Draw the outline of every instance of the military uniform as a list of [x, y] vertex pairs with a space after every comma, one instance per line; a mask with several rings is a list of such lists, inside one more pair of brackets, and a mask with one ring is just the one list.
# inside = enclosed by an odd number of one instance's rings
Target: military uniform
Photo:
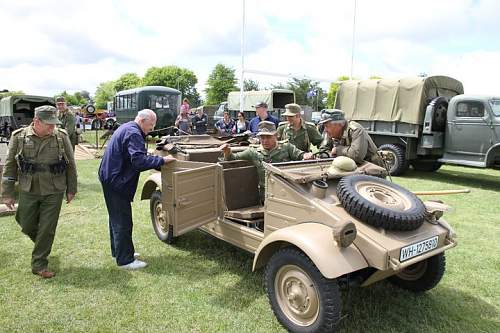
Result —
[[[9, 150], [3, 172], [1, 194], [3, 199], [15, 199], [15, 181], [19, 182], [19, 195], [16, 219], [22, 230], [34, 243], [34, 248], [32, 254], [32, 269], [34, 273], [46, 270], [48, 262], [47, 258], [50, 253], [55, 234], [64, 193], [76, 194], [77, 190], [77, 176], [73, 153], [67, 132], [56, 128], [52, 134], [41, 138], [35, 134], [33, 124], [31, 125], [13, 132], [9, 145]], [[50, 106], [43, 106], [35, 109], [35, 117], [40, 110], [50, 110], [53, 125], [57, 122], [56, 109]]]
[[359, 124], [353, 121], [348, 121], [343, 132], [342, 136], [339, 141], [326, 136], [318, 151], [322, 151], [330, 153], [334, 146], [336, 147], [336, 156], [346, 156], [352, 159], [359, 164], [365, 160], [383, 167], [383, 163], [377, 152], [377, 147], [365, 129]]
[[[287, 122], [281, 122], [277, 130], [277, 136], [278, 140], [289, 142], [302, 151], [309, 152], [311, 143], [317, 147], [323, 142], [323, 138], [313, 123], [306, 122], [301, 118], [301, 126], [297, 131]], [[301, 109], [299, 105], [294, 103], [285, 105], [286, 112], [282, 114], [285, 116], [293, 116], [300, 115]]]
[[65, 129], [68, 135], [74, 151], [76, 144], [78, 144], [78, 137], [76, 131], [76, 120], [74, 115], [68, 110], [64, 111], [66, 112], [61, 112], [59, 115], [59, 120], [61, 123], [60, 128]]

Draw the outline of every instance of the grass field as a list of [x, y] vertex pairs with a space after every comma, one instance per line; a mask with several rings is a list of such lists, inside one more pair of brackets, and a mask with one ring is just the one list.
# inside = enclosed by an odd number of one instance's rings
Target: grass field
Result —
[[[31, 241], [21, 233], [12, 216], [0, 218], [0, 332], [283, 332], [268, 304], [261, 271], [251, 272], [253, 256], [196, 230], [183, 236], [172, 247], [157, 240], [150, 223], [148, 202], [135, 201], [133, 205], [135, 226], [134, 237], [136, 249], [150, 265], [145, 270], [133, 272], [119, 270], [110, 256], [107, 216], [100, 186], [96, 176], [98, 160], [78, 162], [79, 176], [79, 194], [71, 205], [64, 205], [49, 265], [59, 274], [53, 280], [43, 280], [31, 274], [30, 267]], [[471, 194], [439, 197], [455, 208], [446, 218], [459, 234], [459, 245], [447, 253], [447, 271], [441, 283], [432, 291], [420, 296], [400, 290], [385, 282], [378, 283], [368, 288], [351, 290], [343, 294], [343, 316], [339, 332], [500, 332], [500, 171], [446, 166], [436, 173], [409, 172], [405, 177], [393, 178], [396, 182], [413, 190], [471, 188]]]

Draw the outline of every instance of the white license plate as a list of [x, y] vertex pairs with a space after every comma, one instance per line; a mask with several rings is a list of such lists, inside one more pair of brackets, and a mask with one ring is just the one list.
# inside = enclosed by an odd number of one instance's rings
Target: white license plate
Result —
[[402, 262], [417, 256], [434, 249], [438, 246], [438, 236], [434, 236], [434, 237], [415, 243], [405, 247], [401, 248], [400, 255], [400, 262]]

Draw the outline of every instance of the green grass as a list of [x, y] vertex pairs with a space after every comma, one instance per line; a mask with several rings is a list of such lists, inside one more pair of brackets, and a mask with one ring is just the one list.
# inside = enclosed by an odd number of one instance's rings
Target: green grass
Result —
[[[79, 192], [74, 202], [63, 207], [49, 266], [59, 273], [53, 280], [43, 280], [30, 273], [31, 241], [21, 233], [12, 216], [0, 218], [0, 332], [284, 332], [269, 307], [262, 279], [262, 271], [251, 272], [253, 256], [197, 230], [182, 236], [173, 247], [158, 241], [151, 227], [148, 202], [136, 200], [133, 204], [135, 225], [134, 238], [136, 249], [150, 265], [145, 270], [133, 272], [119, 270], [110, 256], [107, 215], [100, 186], [96, 176], [98, 161], [79, 161]], [[393, 178], [396, 182], [413, 190], [428, 190], [470, 188], [473, 193], [438, 197], [455, 208], [446, 218], [459, 234], [459, 245], [447, 253], [447, 271], [439, 286], [420, 297], [398, 289], [385, 282], [361, 289], [355, 289], [343, 293], [343, 318], [338, 331], [346, 332], [500, 332], [500, 326], [500, 224], [500, 171], [446, 166], [436, 173], [409, 172], [405, 177]]]

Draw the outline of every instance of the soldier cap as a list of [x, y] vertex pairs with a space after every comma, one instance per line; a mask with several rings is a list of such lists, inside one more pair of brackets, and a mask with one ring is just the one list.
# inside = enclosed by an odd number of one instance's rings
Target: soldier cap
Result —
[[39, 107], [35, 108], [35, 117], [39, 118], [43, 123], [50, 124], [58, 125], [62, 123], [58, 119], [57, 113], [57, 109], [55, 107], [48, 105], [44, 105]]
[[344, 156], [337, 156], [333, 161], [331, 165], [328, 169], [327, 172], [330, 174], [335, 174], [349, 172], [356, 170], [357, 166], [354, 160], [348, 157]]
[[286, 111], [281, 115], [285, 116], [294, 116], [298, 114], [301, 114], [301, 108], [298, 104], [294, 103], [289, 103], [291, 104], [286, 104], [285, 107]]
[[55, 98], [56, 102], [57, 103], [64, 102], [65, 104], [66, 100], [65, 102], [65, 97], [63, 96], [59, 96]]
[[325, 109], [321, 114], [321, 119], [318, 123], [323, 124], [327, 122], [344, 122], [345, 120], [345, 115], [343, 111], [338, 109]]
[[257, 136], [268, 135], [275, 135], [276, 133], [276, 128], [274, 123], [269, 121], [261, 121], [258, 126], [258, 131]]

